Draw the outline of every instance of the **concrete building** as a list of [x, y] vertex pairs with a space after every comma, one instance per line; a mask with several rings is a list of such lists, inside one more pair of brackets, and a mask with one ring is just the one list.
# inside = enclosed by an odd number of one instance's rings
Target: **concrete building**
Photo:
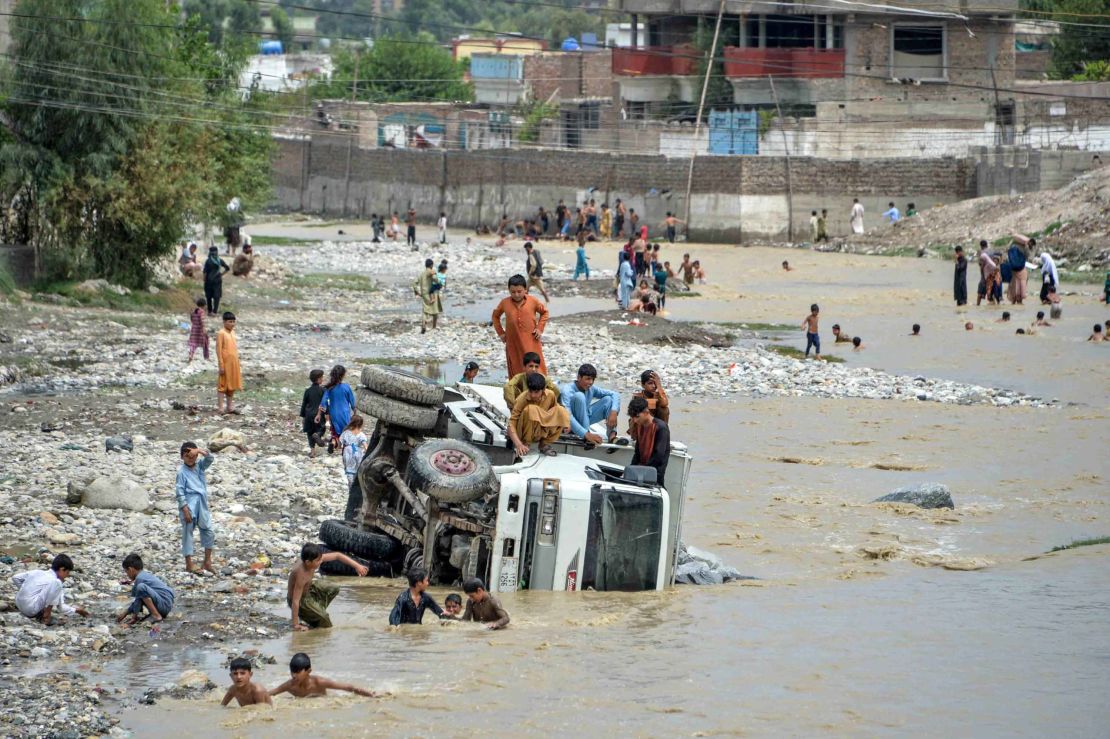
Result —
[[[1013, 85], [1015, 64], [1013, 22], [1018, 0], [910, 0], [875, 12], [858, 3], [752, 2], [726, 0], [718, 56], [724, 58], [724, 75], [732, 85], [734, 102], [742, 107], [774, 105], [770, 77], [781, 105], [791, 106], [880, 97], [911, 101], [976, 99]], [[615, 51], [612, 68], [620, 83], [620, 96], [632, 115], [645, 117], [674, 100], [692, 102], [701, 89], [695, 72], [705, 52], [695, 47], [700, 27], [703, 40], [711, 35], [719, 2], [712, 0], [617, 0], [618, 8], [629, 13], [631, 23], [645, 22], [647, 29], [646, 48]]]
[[524, 56], [540, 53], [548, 49], [545, 41], [528, 38], [513, 34], [500, 34], [492, 38], [485, 37], [475, 38], [464, 35], [452, 40], [451, 47], [453, 58], [458, 61], [468, 59], [474, 54], [502, 54]]

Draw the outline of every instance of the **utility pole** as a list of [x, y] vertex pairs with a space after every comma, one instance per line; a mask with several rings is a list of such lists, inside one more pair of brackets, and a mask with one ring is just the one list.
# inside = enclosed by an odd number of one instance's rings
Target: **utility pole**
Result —
[[[344, 197], [343, 201], [342, 212], [344, 218], [348, 213], [347, 207], [350, 185], [353, 142], [356, 135], [356, 127], [351, 123], [349, 117], [348, 122], [349, 127], [348, 136], [348, 143], [346, 157], [346, 167]], [[360, 52], [356, 48], [353, 83], [350, 102], [350, 110], [353, 117], [354, 114], [354, 106], [356, 102], [358, 84]], [[355, 120], [360, 122], [360, 117]]]
[[788, 241], [793, 242], [793, 201], [790, 154], [785, 131], [784, 124], [785, 123], [773, 79], [773, 75], [768, 75], [770, 84], [770, 88], [775, 104], [784, 146], [787, 192], [788, 216], [787, 232], [788, 234]]
[[710, 77], [714, 62], [725, 4], [725, 0], [720, 0], [711, 47], [707, 59], [707, 67], [704, 78], [696, 118], [692, 149], [691, 149], [685, 197], [684, 219], [686, 226], [687, 237], [690, 231], [690, 220], [692, 180], [703, 111]]

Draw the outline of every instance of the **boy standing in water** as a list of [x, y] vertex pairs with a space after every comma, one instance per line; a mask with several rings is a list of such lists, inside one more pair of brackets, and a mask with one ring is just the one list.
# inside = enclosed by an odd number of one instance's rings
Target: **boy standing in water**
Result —
[[290, 663], [290, 679], [271, 692], [270, 697], [275, 696], [284, 692], [288, 692], [298, 698], [321, 696], [326, 695], [328, 689], [350, 692], [366, 697], [377, 697], [377, 693], [345, 683], [340, 683], [330, 679], [313, 675], [310, 658], [307, 654], [302, 652], [294, 655]]
[[808, 359], [810, 349], [814, 347], [815, 353], [815, 358], [820, 360], [820, 338], [818, 330], [818, 322], [819, 306], [816, 304], [811, 304], [811, 313], [802, 322], [801, 327], [805, 329], [807, 342], [806, 344], [805, 355]]
[[395, 626], [405, 624], [421, 624], [425, 610], [429, 609], [441, 618], [450, 618], [429, 594], [425, 592], [429, 584], [428, 573], [424, 570], [416, 568], [409, 570], [408, 576], [409, 588], [400, 593], [389, 616], [389, 624]]
[[241, 657], [231, 660], [229, 667], [232, 684], [228, 689], [221, 703], [222, 706], [227, 706], [233, 698], [237, 700], [239, 706], [244, 706], [264, 703], [272, 705], [272, 701], [268, 692], [263, 686], [252, 683], [253, 669], [250, 660]]
[[[224, 312], [223, 317], [223, 328], [217, 333], [216, 342], [216, 351], [219, 369], [218, 373], [217, 400], [217, 412], [227, 414], [237, 414], [232, 405], [233, 397], [235, 392], [243, 389], [240, 364], [237, 346], [237, 338], [234, 333], [236, 318], [232, 312]], [[224, 403], [226, 398], [226, 408]]]

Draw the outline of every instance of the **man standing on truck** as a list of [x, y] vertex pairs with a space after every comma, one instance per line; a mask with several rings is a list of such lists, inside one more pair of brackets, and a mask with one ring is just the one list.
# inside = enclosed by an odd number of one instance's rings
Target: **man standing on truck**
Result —
[[570, 412], [570, 426], [574, 434], [585, 441], [588, 448], [604, 441], [601, 436], [589, 431], [591, 425], [605, 419], [607, 427], [607, 440], [611, 443], [617, 439], [617, 421], [620, 404], [620, 395], [614, 391], [603, 389], [595, 386], [597, 371], [593, 365], [586, 363], [579, 368], [576, 381], [563, 385], [561, 396], [561, 404]]
[[635, 465], [654, 467], [657, 472], [657, 484], [665, 487], [664, 478], [669, 458], [670, 441], [669, 427], [665, 422], [651, 414], [646, 400], [642, 397], [634, 397], [629, 404], [628, 413], [632, 435], [635, 440], [635, 447], [633, 461]]
[[462, 619], [464, 621], [472, 621], [485, 624], [487, 629], [494, 630], [502, 629], [510, 623], [510, 617], [496, 597], [486, 591], [482, 580], [478, 578], [470, 578], [463, 582], [463, 590], [467, 594], [468, 600]]
[[[509, 297], [504, 298], [492, 312], [492, 325], [506, 348], [506, 360], [509, 377], [525, 372], [522, 357], [529, 352], [535, 352], [540, 358], [540, 371], [546, 375], [546, 367], [544, 359], [541, 338], [548, 319], [548, 310], [546, 306], [527, 291], [527, 282], [523, 275], [518, 274], [512, 276], [508, 281]], [[506, 318], [502, 326], [502, 316]]]
[[539, 442], [538, 451], [546, 456], [555, 456], [556, 452], [551, 446], [569, 426], [570, 420], [567, 410], [558, 404], [558, 397], [554, 391], [546, 388], [547, 379], [539, 372], [526, 375], [526, 391], [517, 397], [511, 410], [510, 420], [506, 431], [518, 455], [522, 458], [530, 452], [529, 444]]

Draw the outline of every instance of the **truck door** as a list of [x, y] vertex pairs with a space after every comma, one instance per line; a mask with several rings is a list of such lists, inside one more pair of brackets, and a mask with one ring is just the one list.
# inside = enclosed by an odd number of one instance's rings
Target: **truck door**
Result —
[[558, 537], [559, 498], [560, 484], [556, 479], [533, 479], [528, 482], [525, 504], [521, 546], [520, 590], [552, 590], [554, 583]]

